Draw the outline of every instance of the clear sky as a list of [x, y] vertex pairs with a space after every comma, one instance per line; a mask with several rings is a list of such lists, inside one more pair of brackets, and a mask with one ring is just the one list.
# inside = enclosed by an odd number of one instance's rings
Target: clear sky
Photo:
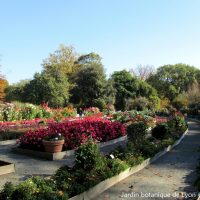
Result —
[[47, 58], [49, 54], [54, 52], [61, 43], [74, 46], [77, 52], [81, 54], [95, 52], [101, 56], [108, 75], [117, 70], [133, 68], [139, 64], [148, 64], [157, 67], [166, 64], [174, 64], [180, 62], [200, 67], [200, 0], [5, 0], [0, 0], [0, 37], [1, 71], [6, 77], [9, 83], [15, 83], [22, 79], [32, 78], [35, 72], [40, 72], [42, 68], [41, 64], [43, 59]]

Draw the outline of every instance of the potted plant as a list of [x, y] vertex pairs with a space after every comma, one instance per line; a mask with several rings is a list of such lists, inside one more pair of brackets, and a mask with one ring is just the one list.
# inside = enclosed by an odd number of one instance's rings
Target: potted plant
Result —
[[52, 153], [56, 153], [61, 152], [63, 147], [64, 142], [64, 138], [59, 132], [58, 134], [54, 134], [46, 136], [43, 140], [44, 141], [42, 141], [46, 152]]

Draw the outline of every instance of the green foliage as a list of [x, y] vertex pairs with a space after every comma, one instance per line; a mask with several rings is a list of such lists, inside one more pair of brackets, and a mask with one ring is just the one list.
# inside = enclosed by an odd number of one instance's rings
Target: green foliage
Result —
[[66, 77], [63, 73], [59, 73], [55, 75], [57, 76], [52, 76], [51, 74], [45, 73], [44, 72], [40, 74], [35, 74], [34, 78], [30, 83], [26, 85], [25, 90], [26, 101], [36, 104], [40, 104], [44, 102], [48, 102], [50, 107], [61, 107], [66, 105], [68, 101], [69, 97], [69, 91], [70, 85]]
[[186, 130], [188, 126], [186, 121], [185, 121], [184, 117], [180, 116], [177, 116], [173, 117], [168, 123], [169, 128], [170, 126], [171, 131], [178, 133], [182, 133]]
[[[110, 80], [111, 80], [116, 91], [115, 100], [115, 106], [117, 110], [124, 110], [130, 107], [138, 107], [136, 106], [132, 106], [133, 103], [126, 103], [127, 99], [133, 99], [133, 102], [136, 97], [140, 98], [139, 99], [144, 97], [151, 101], [147, 103], [147, 102], [141, 99], [140, 101], [142, 101], [145, 105], [141, 106], [143, 110], [144, 108], [142, 107], [146, 106], [147, 109], [149, 103], [151, 102], [151, 107], [153, 108], [157, 107], [159, 103], [156, 90], [147, 83], [143, 81], [138, 79], [125, 70], [121, 70], [123, 71], [114, 72], [111, 77]], [[141, 108], [137, 108], [140, 109], [141, 111]]]
[[8, 86], [5, 91], [6, 95], [5, 97], [6, 101], [19, 101], [24, 102], [25, 95], [24, 91], [25, 92], [24, 90], [26, 85], [31, 81], [29, 80], [22, 80], [18, 82], [19, 83], [13, 84]]
[[157, 139], [161, 140], [165, 139], [169, 136], [170, 132], [170, 130], [167, 123], [159, 123], [161, 124], [157, 124], [156, 127], [153, 128], [152, 132], [152, 136]]
[[132, 110], [143, 111], [148, 109], [149, 107], [149, 102], [147, 98], [143, 97], [137, 97], [139, 98], [131, 99], [126, 100], [126, 110]]
[[[107, 165], [109, 169], [110, 170], [106, 170], [105, 173], [106, 171], [107, 177], [107, 178], [110, 177], [114, 176], [118, 174], [128, 168], [129, 166], [128, 164], [119, 159], [107, 159]], [[107, 173], [111, 173], [109, 174], [107, 174]]]
[[138, 150], [142, 152], [142, 154], [145, 158], [149, 158], [152, 157], [158, 152], [162, 149], [162, 146], [151, 141], [147, 139], [145, 140], [143, 140], [138, 146]]
[[11, 182], [7, 182], [4, 186], [1, 192], [0, 193], [0, 200], [7, 200], [5, 199], [10, 200], [11, 200], [11, 196], [14, 190], [14, 186]]
[[130, 73], [125, 70], [121, 71], [115, 72], [112, 74], [110, 81], [111, 80], [116, 91], [115, 102], [115, 106], [117, 110], [123, 110], [125, 109], [126, 99], [137, 97], [136, 96], [139, 85], [136, 78], [133, 77]]
[[150, 84], [155, 88], [156, 88], [160, 96], [162, 96], [166, 97], [171, 100], [172, 100], [179, 94], [188, 90], [189, 86], [191, 86], [195, 81], [199, 81], [198, 74], [199, 74], [199, 70], [195, 67], [184, 64], [178, 63], [180, 64], [170, 65], [165, 65], [157, 69], [157, 72], [149, 77], [147, 81]]
[[74, 78], [74, 82], [75, 86], [72, 90], [72, 95], [71, 102], [78, 104], [84, 107], [98, 107], [102, 110], [108, 102], [106, 101], [113, 101], [113, 93], [114, 91], [111, 85], [107, 82], [106, 77], [103, 66], [101, 62], [101, 58], [97, 54], [91, 53], [92, 54], [85, 55], [80, 57], [77, 64], [82, 66], [80, 70], [77, 72], [75, 77]]
[[127, 132], [128, 140], [135, 144], [138, 144], [145, 139], [145, 137], [147, 134], [148, 125], [144, 122], [140, 121], [141, 122], [135, 122], [131, 124], [127, 127]]
[[93, 169], [97, 169], [95, 170], [101, 169], [104, 164], [103, 156], [101, 154], [99, 150], [99, 147], [92, 140], [88, 140], [85, 144], [83, 144], [76, 150], [75, 155], [75, 168], [81, 169], [79, 168], [81, 168], [89, 171]]
[[34, 194], [36, 193], [37, 189], [37, 185], [30, 179], [28, 180], [23, 182], [16, 186], [16, 187], [11, 196], [11, 200], [36, 200], [36, 196]]
[[75, 65], [75, 63], [77, 59], [77, 54], [75, 51], [74, 47], [70, 46], [66, 46], [62, 44], [61, 44], [58, 49], [53, 53], [50, 54], [49, 57], [44, 60], [42, 64], [44, 69], [45, 73], [51, 74], [51, 76], [55, 77], [56, 75], [61, 73], [67, 76], [71, 75], [77, 71], [77, 65]]
[[3, 189], [0, 193], [0, 200], [42, 200], [46, 199], [51, 200], [67, 200], [68, 198], [66, 194], [66, 193], [61, 192], [63, 193], [61, 195], [57, 190], [56, 186], [52, 180], [50, 179], [45, 179], [42, 177], [35, 177], [22, 182], [16, 186], [15, 186], [11, 183], [7, 183], [5, 184]]

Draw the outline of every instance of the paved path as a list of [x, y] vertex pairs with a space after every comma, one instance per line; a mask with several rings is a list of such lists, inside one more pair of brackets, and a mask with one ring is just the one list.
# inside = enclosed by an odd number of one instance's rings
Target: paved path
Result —
[[[169, 200], [176, 199], [171, 195], [177, 195], [181, 192], [185, 192], [194, 194], [195, 189], [192, 185], [196, 177], [195, 170], [198, 164], [199, 154], [198, 149], [200, 145], [200, 124], [195, 122], [189, 121], [189, 131], [181, 143], [172, 150], [162, 157], [139, 172], [125, 179], [107, 190], [94, 200], [116, 200], [120, 199], [141, 200], [155, 200], [163, 199], [160, 195], [166, 195], [169, 197], [163, 198]], [[147, 197], [150, 195], [158, 196], [157, 198], [153, 197]]]
[[[59, 160], [53, 161], [44, 160], [44, 159], [35, 158], [23, 155], [17, 154], [11, 151], [12, 148], [16, 146], [16, 141], [14, 140], [9, 140], [11, 141], [6, 141], [0, 142], [0, 160], [6, 161], [9, 162], [14, 163], [16, 168], [16, 172], [14, 173], [3, 175], [0, 176], [0, 189], [2, 188], [4, 184], [8, 181], [15, 183], [25, 180], [30, 177], [32, 176], [41, 175], [45, 177], [54, 174], [56, 170], [60, 167], [64, 165], [72, 166], [74, 161], [74, 156], [69, 157], [66, 159]], [[101, 151], [106, 154], [112, 150], [114, 148], [120, 144], [123, 145], [126, 143], [126, 140], [106, 147], [102, 147]]]
[[32, 176], [38, 175], [49, 176], [55, 172], [60, 166], [68, 164], [70, 165], [74, 162], [72, 158], [62, 160], [54, 161], [49, 161], [30, 157], [13, 153], [10, 149], [15, 146], [15, 142], [13, 141], [8, 141], [8, 143], [3, 145], [1, 141], [0, 144], [0, 160], [6, 161], [9, 162], [14, 163], [16, 168], [16, 173], [14, 173], [3, 175], [0, 176], [0, 187], [1, 189], [5, 182], [10, 181], [14, 183], [16, 183], [20, 181], [22, 181]]

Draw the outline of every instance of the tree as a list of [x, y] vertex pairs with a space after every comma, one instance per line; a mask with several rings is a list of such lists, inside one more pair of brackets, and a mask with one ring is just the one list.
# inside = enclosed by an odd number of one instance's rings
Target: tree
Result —
[[8, 86], [8, 81], [4, 78], [0, 78], [0, 101], [4, 101], [5, 99], [5, 95], [6, 97], [5, 91]]
[[130, 69], [130, 73], [134, 74], [135, 76], [144, 81], [149, 78], [149, 77], [155, 73], [155, 68], [153, 66], [149, 65], [139, 65], [134, 69]]
[[172, 101], [177, 95], [185, 91], [187, 91], [189, 86], [199, 79], [198, 75], [200, 70], [196, 69], [195, 67], [179, 63], [181, 64], [169, 65], [165, 65], [157, 69], [157, 70], [156, 74], [151, 75], [147, 80], [147, 82], [155, 88], [156, 88], [158, 92], [161, 97], [165, 97]]
[[152, 109], [154, 108], [158, 108], [159, 106], [159, 99], [157, 95], [157, 91], [154, 88], [144, 81], [141, 80], [132, 75], [131, 73], [125, 70], [121, 70], [123, 71], [114, 72], [111, 77], [112, 82], [114, 87], [116, 91], [115, 100], [115, 105], [117, 110], [125, 110], [127, 106], [127, 101], [131, 103], [133, 102], [135, 98], [138, 98], [143, 100], [145, 98], [141, 98], [139, 97], [144, 97], [149, 100], [149, 104]]
[[139, 84], [136, 78], [131, 75], [128, 71], [124, 70], [120, 71], [118, 71], [113, 73], [110, 79], [113, 83], [113, 87], [114, 87], [116, 91], [115, 102], [115, 106], [117, 110], [124, 110], [126, 105], [126, 99], [133, 98], [135, 98], [137, 95]]
[[110, 85], [108, 81], [107, 83], [105, 72], [103, 66], [101, 62], [101, 58], [98, 54], [92, 53], [86, 55], [82, 55], [78, 60], [76, 64], [80, 66], [78, 71], [77, 72], [75, 77], [74, 78], [75, 87], [72, 90], [72, 96], [71, 101], [76, 104], [87, 107], [92, 106], [96, 106], [100, 108], [101, 110], [108, 102], [106, 101], [112, 101], [113, 91], [112, 85]]
[[69, 87], [70, 85], [65, 75], [61, 73], [58, 73], [56, 77], [55, 77], [50, 74], [43, 71], [41, 74], [37, 73], [35, 74], [34, 79], [30, 81], [30, 83], [26, 85], [25, 89], [25, 100], [32, 103], [36, 104], [40, 104], [43, 102], [48, 102], [49, 106], [54, 107], [60, 107], [64, 106], [68, 103], [69, 97]]
[[27, 79], [23, 80], [22, 80], [17, 83], [13, 84], [8, 86], [5, 91], [6, 95], [5, 97], [6, 101], [19, 101], [23, 102], [25, 101], [24, 97], [25, 99], [24, 94], [24, 89], [26, 85], [31, 81]]
[[61, 44], [58, 49], [53, 53], [50, 54], [49, 57], [44, 60], [42, 64], [44, 69], [44, 71], [49, 73], [53, 76], [56, 76], [57, 73], [61, 72], [68, 76], [69, 76], [74, 73], [77, 69], [77, 65], [75, 65], [75, 63], [77, 59], [78, 56], [74, 49], [74, 47], [70, 46], [66, 46], [62, 44]]

